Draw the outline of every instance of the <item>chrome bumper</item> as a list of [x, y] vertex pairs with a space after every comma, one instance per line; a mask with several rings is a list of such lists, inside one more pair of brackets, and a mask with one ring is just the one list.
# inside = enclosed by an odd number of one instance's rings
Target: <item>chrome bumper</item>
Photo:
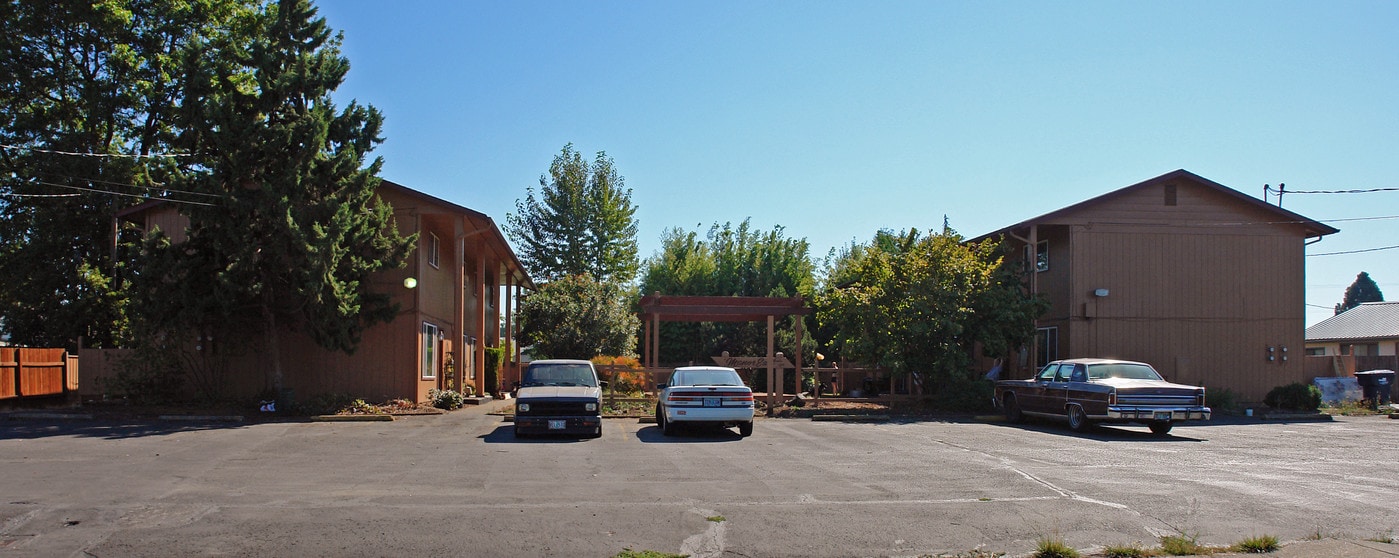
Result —
[[1168, 420], [1165, 414], [1169, 414], [1169, 421], [1207, 420], [1211, 418], [1212, 410], [1208, 407], [1143, 407], [1109, 406], [1106, 417], [1110, 420], [1141, 421]]

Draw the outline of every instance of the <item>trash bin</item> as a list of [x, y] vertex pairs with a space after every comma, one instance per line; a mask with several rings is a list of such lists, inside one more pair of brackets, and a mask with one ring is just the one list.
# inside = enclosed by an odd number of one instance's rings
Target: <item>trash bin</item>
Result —
[[1369, 400], [1371, 410], [1377, 410], [1379, 405], [1389, 405], [1391, 392], [1395, 382], [1396, 372], [1387, 370], [1371, 370], [1373, 371], [1356, 372], [1355, 377], [1362, 390], [1364, 399]]

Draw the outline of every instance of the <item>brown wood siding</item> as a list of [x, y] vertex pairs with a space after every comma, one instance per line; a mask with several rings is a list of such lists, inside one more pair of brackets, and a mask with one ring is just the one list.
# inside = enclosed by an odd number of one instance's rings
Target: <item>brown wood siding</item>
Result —
[[[1168, 205], [1164, 184], [1145, 188], [1055, 220], [1071, 230], [1068, 275], [1040, 274], [1041, 291], [1051, 296], [1055, 310], [1046, 318], [1062, 320], [1067, 310], [1069, 327], [1060, 331], [1061, 357], [1115, 357], [1149, 362], [1171, 380], [1232, 390], [1245, 400], [1258, 401], [1275, 385], [1307, 380], [1304, 362], [1303, 237], [1295, 228], [1269, 223], [1265, 213], [1218, 192], [1190, 182], [1176, 183], [1176, 205]], [[1063, 257], [1058, 258], [1051, 239], [1051, 272], [1062, 268]], [[1108, 289], [1108, 297], [1094, 296], [1095, 289]], [[1273, 361], [1268, 360], [1268, 347], [1273, 347]], [[1056, 229], [1041, 224], [1040, 231]]]

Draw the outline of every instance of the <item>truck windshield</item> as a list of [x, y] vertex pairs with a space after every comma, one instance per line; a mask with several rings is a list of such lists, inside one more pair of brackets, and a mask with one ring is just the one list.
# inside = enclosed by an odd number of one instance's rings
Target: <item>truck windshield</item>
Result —
[[596, 375], [588, 364], [557, 363], [555, 364], [531, 364], [527, 369], [521, 382], [521, 386], [574, 386], [597, 387]]

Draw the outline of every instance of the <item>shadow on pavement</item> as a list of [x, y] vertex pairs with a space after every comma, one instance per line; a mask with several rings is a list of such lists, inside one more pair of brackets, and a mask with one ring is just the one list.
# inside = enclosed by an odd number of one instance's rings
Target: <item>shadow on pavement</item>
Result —
[[108, 439], [125, 439], [156, 436], [165, 436], [178, 433], [204, 431], [236, 429], [248, 427], [249, 423], [224, 421], [172, 421], [156, 419], [142, 419], [122, 420], [26, 419], [0, 422], [0, 439], [34, 439], [54, 437], [84, 437]]
[[743, 437], [733, 430], [716, 426], [686, 426], [677, 428], [673, 436], [665, 436], [659, 426], [651, 426], [639, 429], [636, 434], [637, 439], [644, 443], [664, 444], [677, 443], [705, 443], [734, 442], [743, 440]]
[[478, 437], [486, 443], [495, 444], [539, 444], [562, 443], [573, 443], [586, 442], [595, 439], [587, 436], [558, 434], [532, 435], [524, 438], [518, 437], [514, 434], [513, 424], [505, 424], [486, 434]]
[[1030, 421], [1020, 424], [1002, 422], [988, 423], [1003, 427], [1040, 432], [1048, 434], [1102, 441], [1123, 441], [1169, 443], [1192, 442], [1204, 442], [1204, 439], [1182, 435], [1182, 428], [1178, 427], [1166, 435], [1159, 436], [1147, 430], [1145, 426], [1138, 427], [1134, 425], [1099, 425], [1084, 432], [1075, 432], [1069, 429], [1067, 425], [1050, 422], [1039, 422]]

